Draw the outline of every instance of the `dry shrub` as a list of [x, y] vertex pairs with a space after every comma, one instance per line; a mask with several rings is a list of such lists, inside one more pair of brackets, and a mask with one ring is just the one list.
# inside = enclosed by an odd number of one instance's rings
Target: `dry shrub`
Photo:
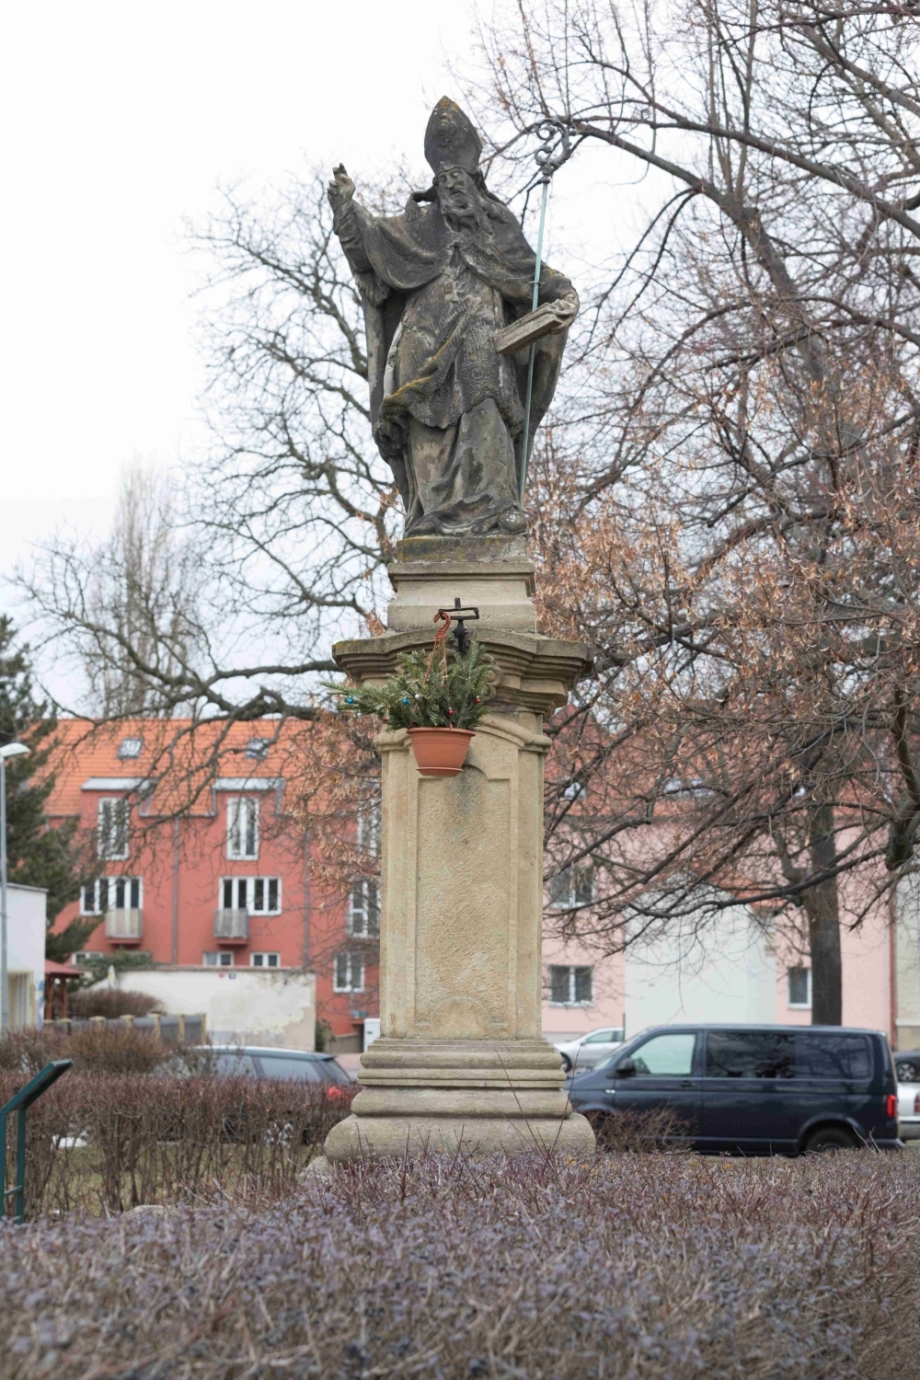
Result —
[[138, 1031], [129, 1026], [123, 1027], [88, 1026], [74, 1029], [70, 1035], [62, 1038], [61, 1045], [66, 1057], [73, 1059], [75, 1070], [98, 1073], [147, 1073], [155, 1069], [169, 1057], [170, 1051], [158, 1042], [151, 1032]]
[[75, 1071], [119, 1073], [147, 1073], [175, 1055], [175, 1049], [166, 1047], [156, 1040], [153, 1032], [135, 1029], [130, 1026], [105, 1026], [86, 1023], [73, 1026], [69, 1032], [56, 1029], [38, 1031], [16, 1032], [0, 1041], [0, 1070], [17, 1071], [30, 1077], [37, 1073], [50, 1061], [65, 1058], [73, 1059]]
[[681, 1137], [689, 1134], [690, 1128], [673, 1110], [665, 1106], [645, 1111], [627, 1110], [607, 1115], [589, 1116], [599, 1148], [603, 1151], [625, 1153], [640, 1153], [655, 1151], [679, 1152], [688, 1149]]
[[326, 1181], [312, 1177], [283, 1200], [180, 1208], [164, 1215], [138, 1214], [115, 1223], [83, 1216], [4, 1230], [0, 1253], [0, 1351], [12, 1380], [105, 1375], [142, 1380], [247, 1380], [278, 1375], [342, 1380], [420, 1375], [436, 1380], [500, 1377], [504, 1380], [780, 1380], [869, 1380], [892, 1371], [892, 1343], [918, 1308], [914, 1266], [920, 1215], [920, 1165], [911, 1157], [849, 1152], [815, 1161], [711, 1162], [692, 1156], [605, 1156], [564, 1166], [542, 1157], [477, 1162], [444, 1156], [415, 1163], [359, 1163]]
[[[288, 1191], [315, 1144], [322, 1142], [332, 1125], [350, 1110], [352, 1088], [324, 1089], [318, 1085], [220, 1078], [212, 1075], [175, 1076], [76, 1072], [67, 1074], [30, 1108], [27, 1117], [26, 1214], [30, 1217], [84, 1210], [94, 1213], [116, 1213], [143, 1203], [174, 1202], [248, 1185], [263, 1193]], [[6, 1101], [23, 1082], [21, 1075], [0, 1074], [0, 1102]], [[12, 1183], [14, 1135], [8, 1145], [8, 1182]]]
[[105, 988], [86, 988], [72, 993], [69, 1002], [69, 1011], [74, 1018], [83, 1019], [98, 1017], [116, 1019], [126, 1015], [144, 1017], [163, 1010], [162, 1005], [157, 998], [144, 993]]
[[12, 1032], [5, 1036], [0, 1036], [0, 1075], [4, 1072], [17, 1072], [31, 1076], [42, 1068], [50, 1059], [60, 1056], [50, 1053], [54, 1041], [43, 1031], [33, 1028]]

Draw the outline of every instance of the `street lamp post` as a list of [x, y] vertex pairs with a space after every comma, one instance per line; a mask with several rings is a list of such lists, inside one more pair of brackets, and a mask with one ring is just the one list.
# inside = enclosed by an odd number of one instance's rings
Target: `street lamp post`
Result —
[[0, 1035], [6, 1035], [9, 1029], [8, 961], [7, 954], [7, 832], [6, 809], [6, 761], [11, 758], [26, 755], [31, 751], [24, 744], [13, 742], [0, 747]]

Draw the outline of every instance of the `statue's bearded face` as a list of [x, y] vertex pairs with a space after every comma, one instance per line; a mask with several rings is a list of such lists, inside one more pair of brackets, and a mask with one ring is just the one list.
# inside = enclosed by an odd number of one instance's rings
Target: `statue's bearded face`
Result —
[[450, 226], [456, 229], [468, 228], [487, 229], [488, 219], [477, 184], [471, 174], [459, 167], [449, 167], [439, 172], [436, 181], [440, 206], [445, 219]]

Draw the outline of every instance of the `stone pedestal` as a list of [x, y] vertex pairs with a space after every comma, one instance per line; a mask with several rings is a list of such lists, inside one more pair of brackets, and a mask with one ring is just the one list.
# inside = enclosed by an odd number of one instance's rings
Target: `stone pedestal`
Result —
[[482, 618], [472, 626], [502, 674], [497, 693], [472, 741], [464, 770], [455, 778], [421, 778], [405, 732], [384, 732], [376, 740], [382, 763], [381, 1036], [363, 1056], [353, 1115], [332, 1129], [325, 1146], [328, 1160], [462, 1147], [472, 1152], [552, 1147], [585, 1154], [594, 1147], [593, 1132], [583, 1117], [572, 1113], [564, 1093], [560, 1057], [541, 1035], [542, 820], [543, 760], [550, 744], [542, 732], [542, 716], [565, 701], [569, 688], [587, 664], [584, 647], [537, 635], [532, 600], [534, 571], [522, 549], [502, 539], [457, 540], [422, 538], [403, 542], [390, 575], [396, 594], [388, 610], [387, 635], [338, 644], [333, 651], [339, 665], [357, 682], [381, 680], [394, 668], [399, 652], [433, 643], [437, 608], [477, 605]]

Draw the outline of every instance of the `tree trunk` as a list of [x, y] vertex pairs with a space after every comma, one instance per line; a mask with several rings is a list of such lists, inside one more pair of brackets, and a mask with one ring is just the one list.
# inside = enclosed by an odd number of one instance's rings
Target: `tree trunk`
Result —
[[[836, 874], [805, 891], [803, 899], [808, 919], [812, 974], [812, 1024], [842, 1025], [842, 971], [838, 893]], [[812, 873], [834, 872], [836, 861], [833, 806], [820, 804], [814, 811], [809, 822], [809, 845]]]

